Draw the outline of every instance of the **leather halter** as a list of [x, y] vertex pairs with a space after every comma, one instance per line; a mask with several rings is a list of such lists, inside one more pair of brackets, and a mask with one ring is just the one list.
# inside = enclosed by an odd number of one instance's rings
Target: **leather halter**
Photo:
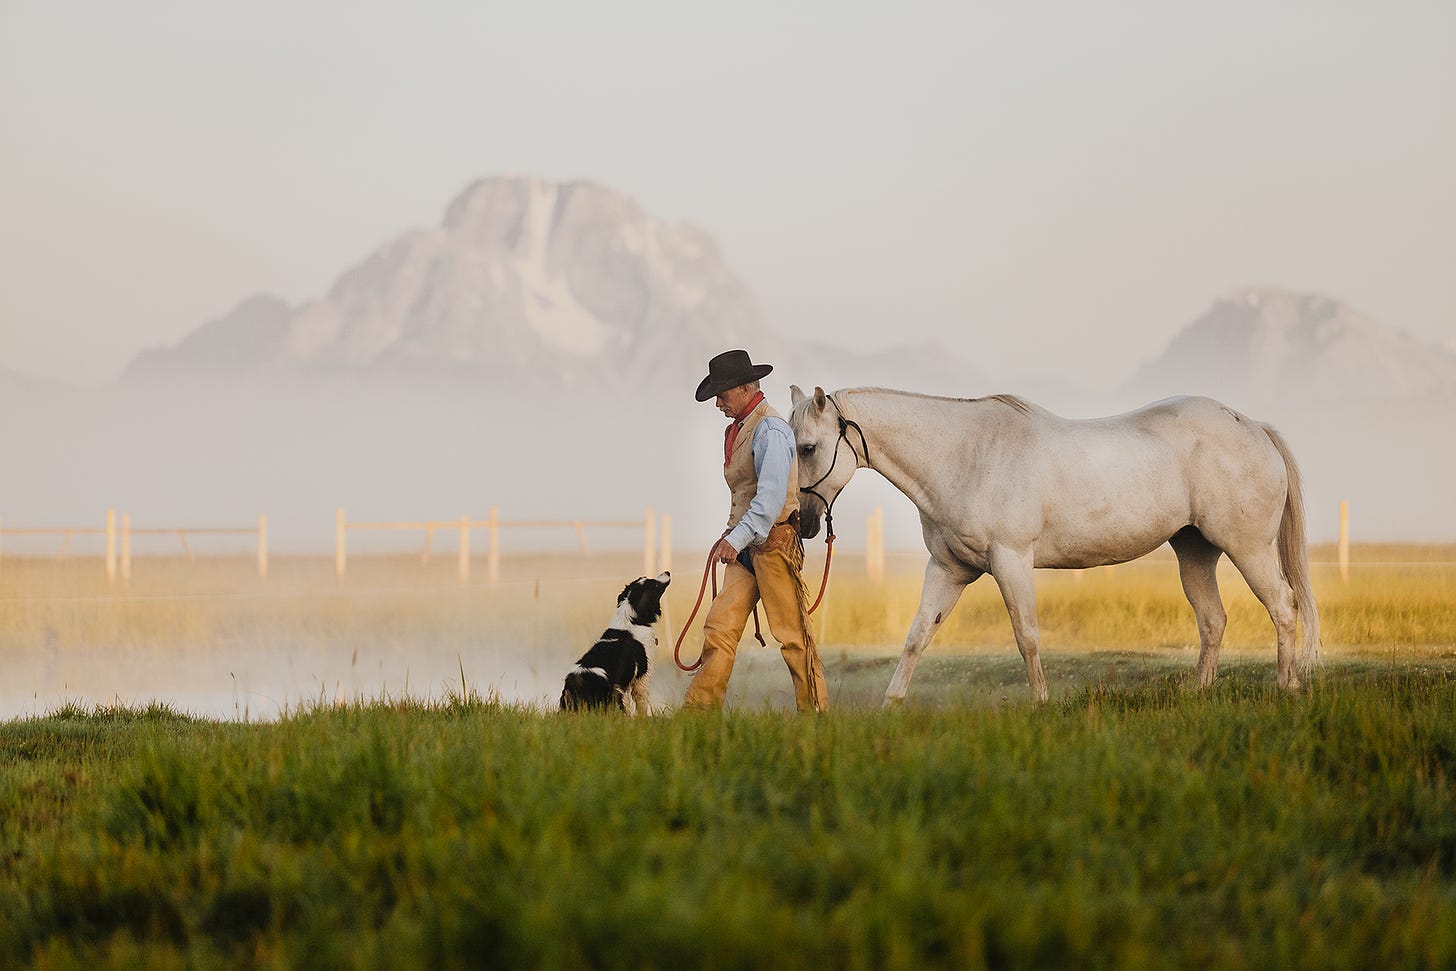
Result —
[[840, 406], [832, 395], [825, 395], [834, 406], [838, 416], [839, 435], [836, 441], [834, 454], [830, 466], [822, 476], [808, 487], [801, 487], [799, 492], [809, 494], [818, 499], [825, 507], [825, 518], [828, 537], [832, 538], [834, 534], [832, 512], [833, 505], [843, 491], [844, 485], [838, 489], [831, 500], [827, 500], [816, 490], [832, 473], [837, 463], [841, 442], [849, 447], [858, 465], [860, 458], [848, 436], [848, 429], [852, 427], [858, 433], [861, 440], [864, 465], [869, 466], [869, 458], [867, 442], [862, 429], [858, 423], [845, 417]]

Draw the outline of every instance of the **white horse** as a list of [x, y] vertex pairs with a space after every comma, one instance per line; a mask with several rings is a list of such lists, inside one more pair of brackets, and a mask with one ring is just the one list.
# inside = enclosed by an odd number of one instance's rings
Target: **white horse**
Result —
[[1169, 542], [1177, 556], [1183, 588], [1197, 618], [1201, 647], [1197, 670], [1201, 687], [1213, 683], [1226, 619], [1215, 576], [1218, 559], [1226, 552], [1269, 613], [1277, 634], [1278, 685], [1298, 690], [1294, 648], [1297, 616], [1304, 620], [1302, 662], [1311, 664], [1319, 655], [1319, 621], [1309, 576], [1301, 481], [1289, 447], [1274, 429], [1207, 398], [1177, 396], [1120, 416], [1091, 420], [1068, 420], [1012, 395], [957, 400], [868, 387], [806, 395], [795, 385], [790, 420], [797, 442], [803, 536], [813, 537], [838, 495], [859, 467], [872, 467], [917, 505], [929, 558], [919, 607], [885, 697], [886, 707], [902, 703], [919, 657], [968, 584], [988, 572], [1000, 588], [1035, 697], [1044, 701], [1048, 692], [1039, 656], [1033, 568], [1077, 569], [1126, 562]]

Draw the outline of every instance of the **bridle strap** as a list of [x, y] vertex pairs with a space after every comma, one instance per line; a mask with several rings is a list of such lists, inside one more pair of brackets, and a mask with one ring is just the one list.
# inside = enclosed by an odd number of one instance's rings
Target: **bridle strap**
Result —
[[833, 506], [844, 489], [843, 485], [835, 493], [832, 499], [827, 500], [816, 490], [832, 473], [837, 463], [840, 443], [847, 445], [855, 456], [857, 467], [861, 459], [848, 435], [848, 429], [852, 427], [860, 436], [864, 465], [870, 464], [867, 441], [861, 427], [857, 422], [846, 418], [836, 399], [831, 395], [827, 395], [828, 400], [833, 404], [838, 416], [839, 435], [836, 441], [834, 454], [830, 466], [822, 476], [807, 488], [801, 487], [800, 492], [814, 495], [825, 507], [826, 541], [826, 554], [825, 567], [820, 590], [808, 613], [812, 614], [820, 605], [826, 592], [835, 535], [832, 512]]
[[858, 423], [845, 417], [841, 408], [832, 395], [827, 395], [828, 399], [834, 406], [838, 415], [839, 436], [836, 441], [834, 454], [830, 466], [822, 476], [808, 487], [801, 487], [800, 492], [812, 495], [824, 505], [827, 531], [827, 541], [832, 541], [833, 533], [832, 507], [845, 487], [839, 487], [832, 499], [827, 500], [816, 490], [833, 472], [837, 464], [840, 444], [847, 444], [859, 465], [860, 458], [848, 436], [848, 429], [852, 427], [859, 435], [863, 452], [863, 464], [869, 465], [868, 444], [862, 429]]

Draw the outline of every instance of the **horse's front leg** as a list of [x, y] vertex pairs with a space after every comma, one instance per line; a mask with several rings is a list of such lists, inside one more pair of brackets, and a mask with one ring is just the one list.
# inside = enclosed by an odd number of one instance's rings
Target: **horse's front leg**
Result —
[[1031, 690], [1036, 700], [1044, 702], [1048, 699], [1048, 690], [1039, 655], [1039, 631], [1034, 584], [1033, 559], [1031, 550], [1018, 551], [1005, 547], [991, 548], [988, 558], [989, 570], [997, 583], [1008, 611], [1017, 645], [1025, 662]]
[[906, 638], [901, 659], [885, 694], [884, 708], [898, 707], [903, 704], [911, 677], [920, 657], [936, 630], [941, 626], [968, 584], [981, 575], [976, 571], [967, 578], [963, 573], [954, 575], [932, 558], [926, 569], [919, 607]]

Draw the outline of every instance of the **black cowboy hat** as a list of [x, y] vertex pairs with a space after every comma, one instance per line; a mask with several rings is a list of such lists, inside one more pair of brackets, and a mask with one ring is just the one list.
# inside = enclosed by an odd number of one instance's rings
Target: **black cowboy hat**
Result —
[[772, 365], [762, 364], [753, 364], [747, 351], [737, 349], [724, 352], [713, 357], [709, 363], [709, 372], [697, 388], [696, 400], [700, 402], [713, 398], [725, 391], [760, 379], [772, 371]]

